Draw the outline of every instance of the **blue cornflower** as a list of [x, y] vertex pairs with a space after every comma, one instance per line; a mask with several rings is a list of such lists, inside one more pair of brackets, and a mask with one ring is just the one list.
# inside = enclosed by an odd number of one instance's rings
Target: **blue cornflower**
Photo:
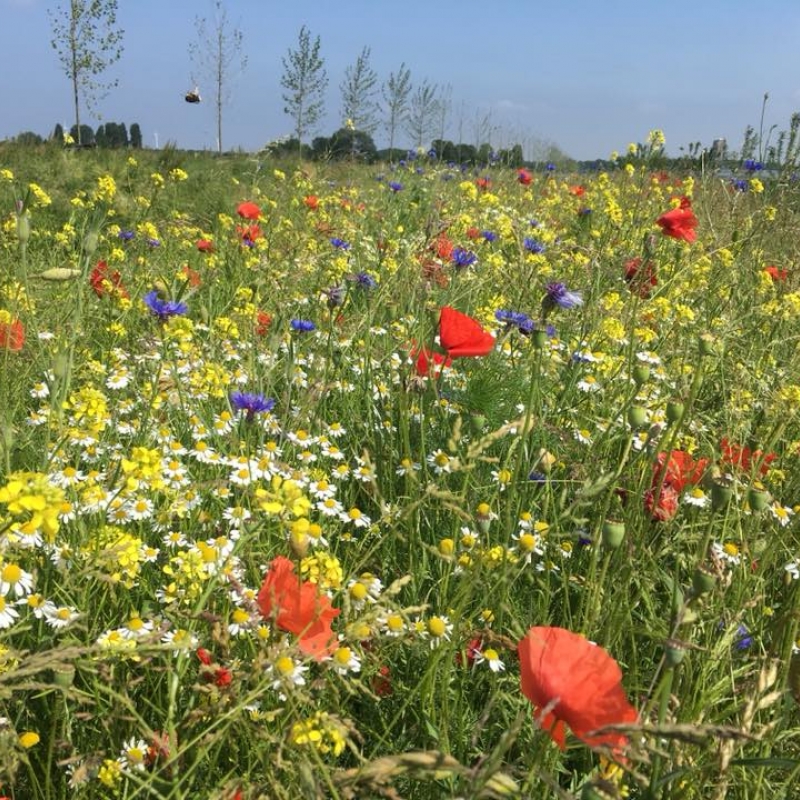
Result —
[[150, 238], [147, 241], [148, 246], [155, 248], [160, 247], [161, 244], [159, 239]]
[[551, 172], [555, 171], [556, 169], [556, 165], [552, 162], [548, 162], [545, 167], [546, 171]]
[[461, 247], [455, 247], [452, 252], [451, 259], [456, 268], [466, 268], [474, 264], [477, 260], [477, 256], [472, 252]]
[[337, 249], [346, 250], [350, 250], [350, 244], [343, 239], [336, 237], [334, 237], [329, 240], [331, 245]]
[[491, 243], [498, 239], [498, 235], [492, 231], [488, 230], [481, 231], [482, 238], [487, 242]]
[[271, 398], [266, 398], [262, 394], [254, 393], [246, 393], [237, 391], [230, 394], [230, 402], [233, 409], [239, 411], [246, 411], [246, 421], [252, 421], [256, 413], [268, 412], [272, 410], [275, 404], [275, 400]]
[[428, 158], [432, 159], [436, 159], [437, 157], [437, 151], [433, 148], [431, 148], [427, 153]]
[[392, 192], [398, 192], [403, 190], [403, 184], [395, 181], [391, 181], [388, 185]]
[[118, 234], [118, 238], [124, 241], [129, 241], [133, 239], [135, 235], [134, 231], [130, 230], [120, 230]]
[[749, 188], [749, 181], [745, 179], [733, 179], [732, 184], [733, 188], [741, 192], [747, 192]]
[[188, 312], [188, 307], [184, 302], [162, 300], [158, 295], [157, 290], [153, 290], [144, 296], [144, 302], [153, 314], [162, 322], [173, 316], [182, 315]]
[[510, 310], [500, 309], [495, 312], [495, 318], [500, 322], [505, 322], [509, 327], [513, 326], [520, 327], [528, 322], [532, 322], [527, 314]]
[[747, 650], [753, 643], [753, 637], [744, 623], [740, 623], [737, 628], [737, 629], [734, 641], [734, 647], [738, 650]]
[[322, 292], [328, 297], [327, 304], [329, 308], [334, 308], [343, 305], [346, 290], [344, 286], [333, 286]]
[[290, 326], [292, 330], [300, 332], [310, 332], [316, 330], [316, 325], [312, 321], [300, 319], [292, 319], [290, 322]]
[[528, 474], [528, 480], [535, 483], [540, 484], [544, 484], [547, 480], [547, 476], [540, 471], [534, 470]]
[[536, 219], [529, 219], [529, 224], [532, 228], [536, 228], [540, 227], [541, 223]]
[[579, 292], [568, 290], [565, 284], [560, 282], [552, 282], [546, 286], [546, 293], [543, 299], [542, 304], [543, 313], [546, 314], [555, 307], [559, 307], [565, 309], [571, 309], [583, 304], [583, 299]]
[[763, 170], [764, 166], [761, 162], [753, 159], [746, 159], [743, 163], [744, 169], [749, 172], [754, 172]]
[[377, 281], [372, 276], [367, 273], [362, 271], [354, 275], [353, 278], [357, 285], [366, 289], [375, 289], [378, 285]]
[[545, 245], [540, 242], [536, 239], [531, 237], [526, 237], [523, 242], [524, 249], [533, 254], [539, 254], [545, 251]]
[[588, 207], [583, 207], [578, 210], [578, 216], [583, 217], [587, 217], [592, 214], [592, 209]]

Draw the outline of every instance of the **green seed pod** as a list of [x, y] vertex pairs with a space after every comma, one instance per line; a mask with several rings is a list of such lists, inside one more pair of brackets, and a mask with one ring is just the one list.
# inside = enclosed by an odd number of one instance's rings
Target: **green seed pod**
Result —
[[695, 571], [693, 575], [692, 582], [693, 591], [696, 596], [700, 596], [713, 590], [716, 583], [716, 576], [701, 565]]
[[632, 428], [637, 429], [643, 428], [647, 420], [647, 413], [646, 409], [640, 406], [632, 406], [628, 411], [627, 417], [628, 421]]
[[641, 386], [643, 384], [649, 379], [651, 372], [650, 366], [647, 364], [637, 364], [634, 368], [632, 374], [633, 379], [637, 386]]
[[752, 511], [757, 512], [763, 511], [769, 507], [771, 500], [770, 493], [763, 489], [759, 489], [755, 487], [751, 487], [748, 491], [747, 500]]
[[479, 435], [483, 433], [487, 423], [487, 418], [482, 414], [476, 413], [471, 415], [470, 416], [470, 428], [474, 434]]
[[668, 401], [666, 409], [666, 417], [669, 423], [675, 424], [681, 421], [685, 411], [685, 407], [683, 403], [678, 401]]
[[714, 510], [722, 510], [727, 507], [733, 497], [733, 491], [732, 487], [718, 482], [714, 482], [711, 488], [711, 505]]
[[26, 244], [30, 237], [31, 232], [30, 221], [30, 215], [26, 212], [17, 215], [16, 224], [17, 237], [21, 245], [22, 244]]
[[624, 522], [615, 520], [605, 520], [602, 527], [602, 542], [605, 547], [611, 549], [618, 549], [622, 544], [626, 530]]

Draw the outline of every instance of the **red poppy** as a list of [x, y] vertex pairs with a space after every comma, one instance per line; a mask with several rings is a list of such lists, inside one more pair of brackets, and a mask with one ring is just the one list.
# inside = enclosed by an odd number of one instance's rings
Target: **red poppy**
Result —
[[262, 232], [259, 226], [255, 224], [247, 226], [237, 226], [236, 231], [244, 244], [251, 244], [262, 236]]
[[265, 336], [272, 322], [272, 316], [264, 311], [258, 310], [256, 317], [256, 324], [255, 331], [258, 336]]
[[411, 351], [411, 358], [414, 359], [414, 364], [417, 375], [421, 377], [429, 376], [432, 368], [435, 375], [438, 375], [442, 367], [448, 367], [452, 364], [452, 359], [434, 351], [431, 351], [424, 347], [417, 348], [415, 345]]
[[19, 319], [15, 319], [9, 322], [4, 322], [0, 321], [0, 350], [6, 350], [16, 352], [21, 350], [25, 342], [25, 329], [23, 324]]
[[390, 667], [383, 665], [379, 667], [377, 674], [372, 679], [371, 683], [373, 692], [380, 697], [390, 696], [393, 692], [391, 681], [391, 674]]
[[240, 203], [237, 207], [237, 213], [241, 218], [255, 221], [259, 219], [261, 215], [261, 210], [259, 206], [252, 202], [249, 201]]
[[661, 228], [664, 235], [691, 243], [696, 240], [696, 229], [698, 221], [691, 208], [691, 201], [686, 197], [682, 197], [680, 208], [675, 208], [661, 215], [656, 222]]
[[622, 673], [618, 664], [604, 649], [591, 643], [581, 636], [559, 627], [532, 627], [518, 645], [520, 662], [522, 691], [538, 711], [537, 722], [561, 748], [565, 748], [566, 726], [589, 747], [604, 746], [619, 750], [629, 742], [626, 736], [616, 732], [594, 733], [606, 726], [636, 722], [638, 715], [637, 710], [629, 703], [621, 685]]
[[644, 299], [650, 297], [651, 289], [657, 285], [656, 269], [654, 263], [648, 260], [643, 263], [641, 258], [634, 258], [625, 262], [625, 278], [628, 283], [631, 292]]
[[703, 475], [709, 464], [709, 459], [702, 458], [695, 461], [690, 454], [681, 450], [672, 450], [668, 460], [666, 452], [660, 452], [653, 467], [652, 487], [656, 489], [661, 482], [661, 475], [666, 463], [666, 470], [663, 485], [672, 487], [679, 494], [687, 484], [695, 485], [702, 479]]
[[95, 294], [99, 297], [115, 293], [124, 298], [128, 298], [129, 295], [123, 284], [119, 271], [115, 270], [112, 272], [105, 261], [101, 260], [96, 265], [90, 274], [89, 280]]
[[300, 650], [319, 661], [333, 653], [336, 648], [336, 638], [331, 628], [331, 623], [341, 611], [331, 606], [330, 598], [320, 592], [316, 584], [301, 579], [294, 571], [294, 564], [287, 558], [278, 555], [271, 563], [257, 597], [257, 602], [262, 615], [267, 618], [274, 618], [275, 624], [281, 629], [297, 635]]
[[190, 287], [194, 288], [199, 287], [202, 283], [200, 273], [186, 265], [181, 268], [181, 273]]
[[439, 326], [440, 342], [451, 358], [483, 356], [489, 353], [494, 347], [495, 339], [491, 334], [484, 330], [478, 321], [449, 306], [441, 308]]
[[754, 467], [758, 465], [758, 471], [762, 477], [768, 472], [770, 464], [777, 458], [775, 453], [764, 454], [762, 450], [751, 451], [749, 447], [731, 443], [724, 437], [721, 441], [721, 463], [737, 467], [746, 473], [750, 473]]
[[478, 240], [481, 236], [481, 231], [476, 227], [471, 227], [466, 230], [466, 236], [471, 240]]
[[460, 649], [455, 655], [456, 661], [459, 666], [463, 666], [465, 661], [467, 667], [472, 667], [479, 656], [481, 655], [483, 647], [483, 640], [479, 637], [473, 637], [468, 642], [463, 653]]
[[304, 203], [306, 207], [310, 210], [317, 210], [319, 206], [319, 198], [315, 195], [309, 195], [304, 198]]
[[445, 261], [449, 261], [451, 259], [454, 246], [445, 233], [443, 233], [438, 236], [436, 240], [431, 246], [431, 248], [439, 258]]
[[765, 272], [770, 275], [770, 276], [774, 282], [783, 282], [787, 279], [788, 275], [788, 270], [784, 268], [783, 270], [771, 265], [764, 268]]
[[487, 191], [491, 189], [492, 183], [490, 178], [485, 177], [481, 177], [476, 179], [475, 183], [479, 190], [483, 191]]
[[585, 193], [585, 188], [581, 185], [574, 185], [569, 187], [569, 193], [577, 197], [582, 197]]
[[523, 169], [519, 169], [517, 172], [517, 178], [519, 183], [523, 185], [530, 185], [533, 179], [531, 174], [527, 170]]
[[205, 253], [213, 253], [215, 249], [213, 241], [205, 239], [201, 239], [197, 241], [196, 247], [198, 251]]
[[[674, 518], [678, 511], [679, 499], [679, 492], [671, 486], [665, 483], [661, 488], [660, 493], [655, 486], [644, 493], [644, 506], [653, 521], [664, 522], [668, 521]], [[655, 497], [658, 491], [658, 498]]]

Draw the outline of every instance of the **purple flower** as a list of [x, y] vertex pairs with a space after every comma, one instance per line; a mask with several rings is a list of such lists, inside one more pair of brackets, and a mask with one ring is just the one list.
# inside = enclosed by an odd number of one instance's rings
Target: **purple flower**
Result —
[[461, 247], [455, 247], [452, 252], [451, 259], [455, 267], [459, 269], [464, 269], [474, 264], [477, 260], [477, 256], [472, 252]]
[[523, 246], [529, 253], [534, 254], [539, 254], [545, 251], [545, 246], [540, 242], [536, 239], [531, 237], [526, 237], [523, 242]]
[[271, 398], [265, 398], [263, 395], [255, 393], [244, 393], [239, 391], [230, 393], [230, 401], [231, 405], [234, 410], [247, 412], [245, 417], [247, 421], [252, 421], [256, 413], [262, 413], [271, 411], [276, 402]]
[[163, 300], [159, 298], [157, 290], [154, 289], [144, 297], [144, 302], [153, 314], [162, 322], [173, 316], [182, 315], [188, 312], [188, 307], [184, 302]]
[[528, 315], [522, 312], [500, 309], [495, 312], [495, 318], [500, 322], [505, 322], [508, 327], [520, 327], [531, 321]]
[[583, 304], [583, 299], [579, 292], [568, 290], [565, 284], [560, 282], [552, 282], [546, 286], [546, 294], [542, 302], [543, 313], [547, 313], [556, 307], [567, 309], [571, 309]]
[[400, 183], [395, 181], [391, 181], [388, 185], [392, 192], [399, 192], [403, 190], [403, 185]]
[[290, 326], [292, 330], [300, 332], [310, 332], [316, 330], [316, 325], [312, 321], [300, 319], [292, 319], [290, 322]]
[[346, 250], [350, 250], [350, 244], [343, 239], [336, 237], [334, 237], [329, 240], [331, 245], [337, 249]]
[[151, 238], [147, 240], [147, 244], [152, 248], [160, 247], [160, 240], [152, 238]]
[[490, 243], [496, 241], [498, 237], [497, 234], [489, 230], [485, 230], [480, 233], [482, 237], [485, 241]]
[[358, 286], [365, 289], [375, 289], [378, 285], [377, 281], [370, 275], [366, 272], [362, 271], [357, 273], [353, 277], [353, 279]]
[[329, 308], [334, 308], [343, 305], [346, 290], [344, 286], [334, 286], [322, 291], [327, 297], [327, 304]]
[[120, 230], [118, 234], [118, 238], [124, 241], [129, 241], [133, 239], [135, 235], [133, 230]]

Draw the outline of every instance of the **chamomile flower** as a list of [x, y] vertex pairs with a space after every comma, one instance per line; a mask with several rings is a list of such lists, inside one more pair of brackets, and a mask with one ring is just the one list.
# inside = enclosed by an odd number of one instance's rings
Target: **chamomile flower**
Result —
[[710, 497], [706, 493], [700, 486], [695, 486], [685, 493], [682, 501], [690, 505], [701, 508], [705, 508], [709, 506], [711, 501]]
[[429, 454], [426, 460], [433, 470], [436, 475], [440, 475], [446, 473], [450, 473], [452, 470], [452, 459], [445, 452], [440, 449], [438, 449]]
[[361, 661], [356, 653], [349, 646], [341, 645], [333, 652], [330, 661], [333, 669], [340, 675], [346, 675], [349, 673], [356, 673], [360, 671], [361, 667]]
[[238, 529], [253, 516], [247, 508], [237, 505], [236, 506], [228, 507], [223, 511], [223, 517], [229, 524], [230, 528]]
[[486, 664], [492, 672], [498, 673], [505, 670], [505, 665], [500, 658], [498, 652], [492, 648], [488, 648], [474, 653], [474, 663], [477, 665]]
[[434, 649], [445, 641], [449, 641], [453, 630], [453, 625], [447, 616], [433, 616], [429, 618], [425, 624], [425, 630], [426, 636], [429, 640], [431, 648]]
[[396, 469], [396, 474], [400, 476], [409, 475], [413, 474], [421, 469], [421, 465], [409, 458], [403, 458]]
[[268, 675], [273, 678], [271, 686], [275, 689], [289, 688], [293, 686], [303, 686], [306, 682], [304, 674], [309, 669], [304, 665], [295, 661], [289, 655], [283, 655], [276, 659], [274, 663], [269, 665], [266, 670]]
[[774, 518], [779, 522], [782, 527], [786, 527], [791, 522], [791, 518], [795, 513], [793, 509], [789, 507], [783, 506], [778, 502], [774, 502], [770, 509]]
[[792, 580], [796, 580], [800, 579], [800, 558], [792, 560], [784, 566], [785, 572], [790, 576]]
[[118, 761], [123, 770], [134, 771], [144, 771], [146, 767], [146, 763], [148, 751], [148, 746], [144, 740], [140, 738], [132, 737], [123, 744]]
[[80, 614], [77, 610], [68, 606], [53, 606], [52, 609], [45, 609], [45, 621], [51, 627], [57, 630], [66, 628], [79, 618]]
[[33, 575], [25, 571], [17, 564], [12, 562], [4, 563], [0, 569], [0, 596], [5, 596], [12, 594], [18, 598], [24, 597], [32, 592], [34, 583]]
[[390, 613], [379, 620], [381, 626], [385, 634], [390, 637], [399, 637], [403, 635], [407, 632], [407, 623], [403, 616], [398, 613]]
[[341, 520], [346, 523], [352, 523], [357, 528], [368, 528], [371, 524], [371, 518], [362, 512], [356, 506], [339, 515]]
[[186, 629], [178, 628], [178, 629], [167, 631], [161, 638], [161, 643], [168, 646], [176, 656], [182, 653], [186, 653], [197, 649], [199, 642], [199, 638]]
[[10, 604], [8, 602], [4, 596], [0, 596], [0, 629], [6, 629], [11, 627], [19, 617], [18, 611]]
[[592, 439], [591, 432], [587, 429], [577, 429], [572, 432], [574, 437], [580, 444], [591, 445], [592, 443]]
[[245, 609], [241, 608], [237, 608], [232, 612], [228, 626], [228, 631], [231, 636], [242, 636], [249, 632], [252, 628], [252, 623], [253, 619], [251, 613]]
[[741, 552], [739, 547], [734, 542], [726, 541], [725, 543], [714, 541], [711, 546], [711, 551], [714, 557], [719, 560], [728, 564], [738, 566], [741, 562]]

